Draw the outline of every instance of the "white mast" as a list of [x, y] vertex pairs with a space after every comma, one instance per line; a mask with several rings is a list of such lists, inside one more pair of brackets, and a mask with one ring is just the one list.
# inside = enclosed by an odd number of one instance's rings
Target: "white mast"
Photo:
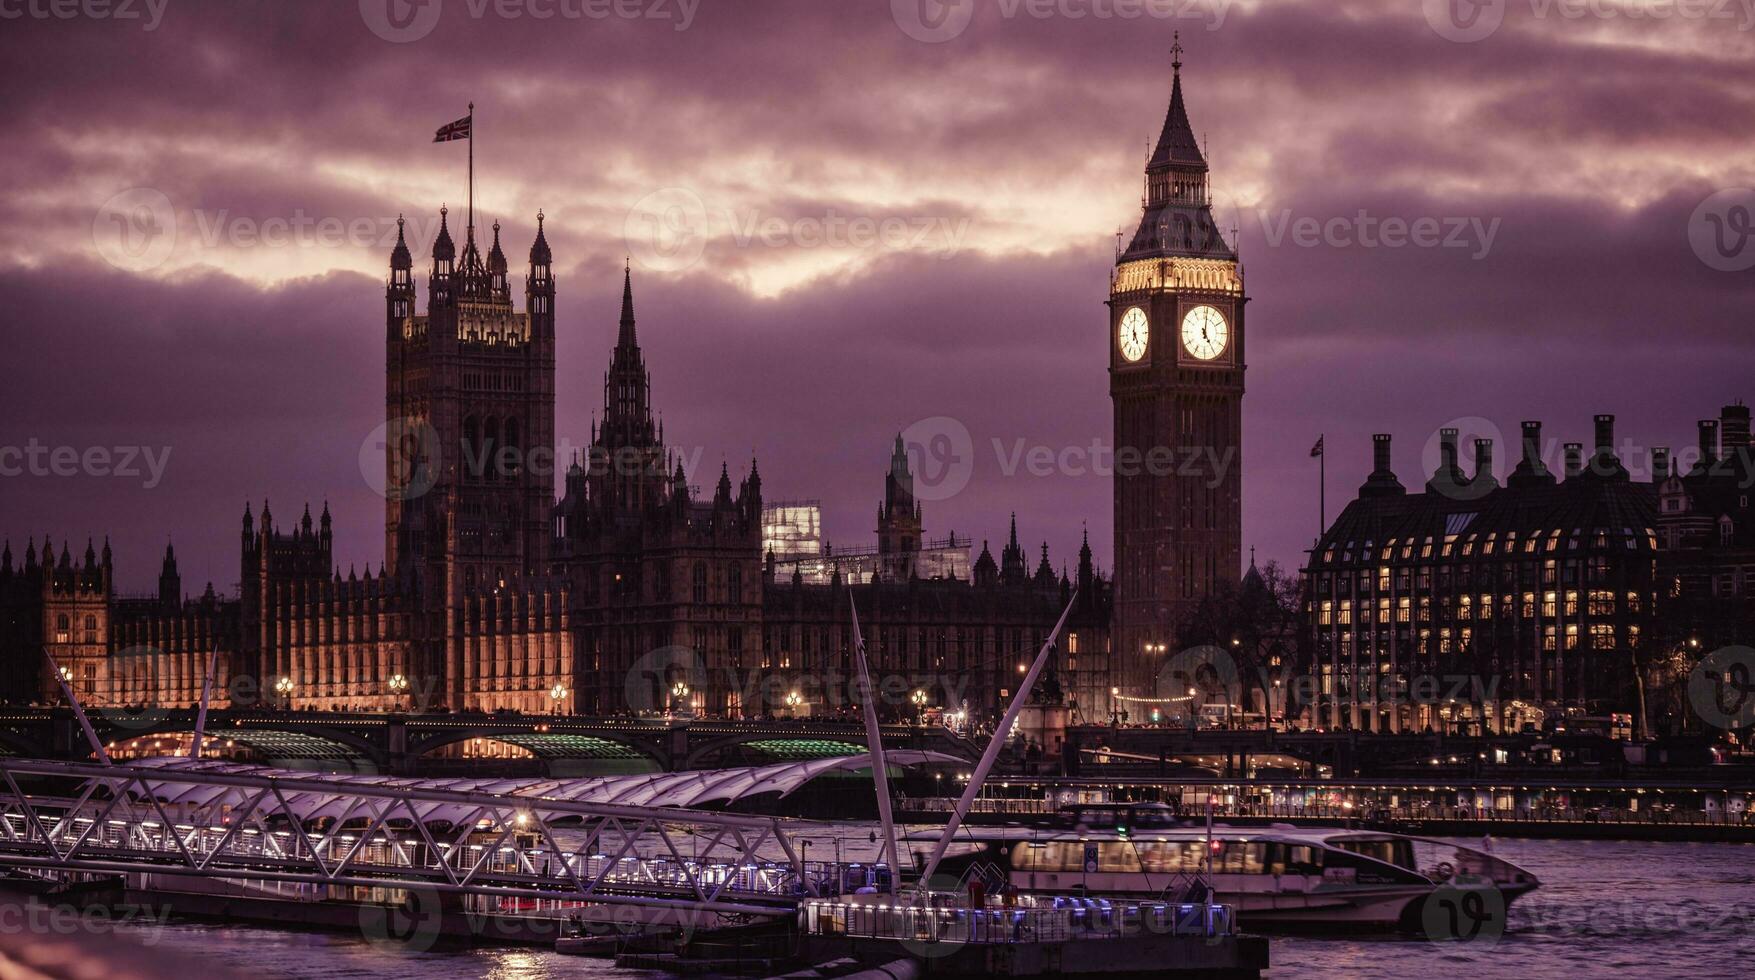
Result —
[[893, 895], [901, 871], [897, 858], [892, 805], [887, 779], [887, 767], [862, 633], [859, 627], [856, 604], [850, 587], [849, 597], [854, 635], [854, 649], [858, 670], [859, 694], [867, 733], [882, 833], [880, 859], [887, 860], [891, 872], [890, 889]]
[[920, 877], [921, 896], [927, 895], [930, 881], [953, 837], [978, 795], [1018, 715], [1026, 703], [1038, 677], [1055, 647], [1056, 639], [1077, 599], [1076, 589], [1069, 603], [1045, 641], [1004, 715], [934, 849], [933, 853]]
[[203, 681], [202, 693], [189, 757], [193, 760], [199, 760], [204, 736], [211, 688], [217, 661], [218, 643], [216, 639], [213, 644]]
[[111, 761], [90, 722], [79, 701], [51, 652], [45, 647], [44, 652], [51, 666], [52, 672], [83, 730], [84, 734], [95, 754], [104, 765], [112, 765]]

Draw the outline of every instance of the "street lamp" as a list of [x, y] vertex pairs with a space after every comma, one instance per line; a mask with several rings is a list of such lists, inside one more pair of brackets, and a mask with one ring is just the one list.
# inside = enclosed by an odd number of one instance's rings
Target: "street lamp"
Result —
[[395, 706], [397, 710], [402, 710], [402, 695], [409, 689], [409, 681], [404, 675], [397, 673], [387, 680], [388, 687], [395, 699]]
[[672, 701], [672, 711], [675, 711], [679, 702], [683, 702], [688, 696], [690, 692], [688, 685], [682, 681], [678, 681], [671, 689]]
[[801, 695], [796, 690], [790, 692], [786, 695], [784, 700], [791, 717], [797, 718], [798, 709], [802, 701]]
[[290, 710], [291, 706], [291, 697], [294, 686], [292, 679], [288, 676], [283, 675], [275, 681], [274, 689], [283, 702], [283, 708]]
[[910, 694], [910, 701], [915, 706], [917, 724], [923, 725], [924, 721], [924, 709], [929, 698], [923, 689], [917, 689]]
[[552, 712], [559, 715], [561, 704], [569, 694], [568, 689], [561, 683], [557, 682], [548, 692], [548, 695], [551, 700]]

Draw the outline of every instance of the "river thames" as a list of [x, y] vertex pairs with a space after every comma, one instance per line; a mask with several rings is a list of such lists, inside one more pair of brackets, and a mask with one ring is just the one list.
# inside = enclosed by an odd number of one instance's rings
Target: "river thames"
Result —
[[[1683, 963], [1691, 980], [1750, 976], [1750, 948], [1755, 933], [1755, 845], [1503, 840], [1493, 841], [1494, 852], [1535, 872], [1544, 886], [1514, 905], [1502, 936], [1492, 927], [1470, 942], [1438, 942], [1405, 938], [1329, 938], [1274, 936], [1271, 978], [1330, 976], [1402, 980], [1460, 975], [1554, 980], [1606, 975], [1673, 976]], [[651, 977], [664, 975], [616, 969], [609, 960], [568, 957], [532, 948], [484, 948], [413, 953], [395, 945], [346, 934], [174, 923], [128, 927], [125, 932], [162, 948], [191, 953], [253, 978], [340, 978], [417, 975], [434, 980], [482, 977], [498, 980], [539, 980], [562, 977]]]

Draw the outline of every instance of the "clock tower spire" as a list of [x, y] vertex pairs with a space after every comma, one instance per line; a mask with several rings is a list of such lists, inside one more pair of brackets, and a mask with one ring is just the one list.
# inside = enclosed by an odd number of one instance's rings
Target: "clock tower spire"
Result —
[[1157, 674], [1174, 651], [1176, 628], [1221, 579], [1236, 579], [1241, 565], [1241, 400], [1244, 389], [1244, 286], [1236, 251], [1221, 235], [1212, 215], [1208, 163], [1190, 122], [1180, 75], [1182, 50], [1178, 37], [1172, 49], [1172, 89], [1163, 127], [1146, 165], [1141, 219], [1112, 272], [1107, 323], [1114, 433], [1115, 633], [1119, 685], [1137, 696], [1169, 696]]

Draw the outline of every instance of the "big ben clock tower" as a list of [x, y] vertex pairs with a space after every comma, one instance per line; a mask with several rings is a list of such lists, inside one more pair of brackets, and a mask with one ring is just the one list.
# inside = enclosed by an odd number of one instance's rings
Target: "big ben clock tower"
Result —
[[1244, 287], [1236, 250], [1221, 237], [1212, 215], [1207, 164], [1189, 123], [1180, 82], [1180, 44], [1173, 48], [1174, 78], [1168, 115], [1146, 168], [1142, 219], [1113, 270], [1106, 328], [1114, 418], [1115, 637], [1119, 686], [1137, 696], [1171, 696], [1155, 690], [1155, 674], [1175, 649], [1175, 627], [1221, 579], [1236, 579], [1241, 569], [1241, 411], [1245, 364]]

